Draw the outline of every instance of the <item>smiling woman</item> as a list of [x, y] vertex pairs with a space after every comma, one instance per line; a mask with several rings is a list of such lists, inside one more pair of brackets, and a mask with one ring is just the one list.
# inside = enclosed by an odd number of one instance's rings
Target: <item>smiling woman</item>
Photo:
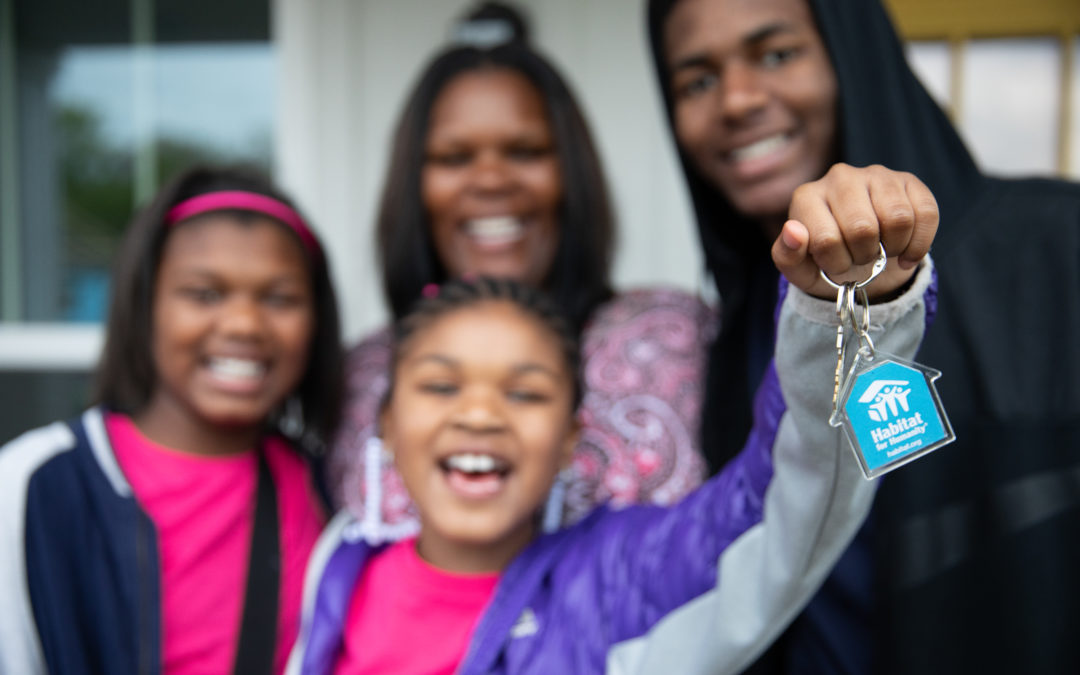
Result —
[[[421, 297], [447, 281], [481, 275], [518, 281], [546, 291], [560, 306], [581, 338], [585, 393], [581, 416], [583, 426], [572, 460], [553, 493], [551, 521], [574, 521], [603, 501], [672, 503], [701, 482], [704, 467], [698, 448], [699, 407], [705, 348], [715, 319], [699, 298], [678, 291], [651, 289], [614, 294], [609, 279], [614, 240], [614, 224], [601, 166], [582, 112], [561, 75], [520, 37], [491, 46], [461, 45], [444, 50], [427, 65], [406, 102], [397, 125], [378, 220], [377, 248], [386, 298], [396, 318], [404, 316]], [[379, 409], [387, 388], [391, 338], [385, 328], [364, 340], [349, 352], [346, 417], [329, 461], [328, 480], [337, 502], [366, 517], [373, 536], [393, 538], [417, 529], [417, 515], [400, 475], [380, 457], [377, 444]], [[512, 36], [515, 16], [490, 3], [478, 11], [478, 21], [496, 22], [504, 38]], [[478, 333], [478, 344], [495, 348]]]
[[438, 256], [451, 276], [484, 275], [509, 278], [540, 286], [548, 276], [559, 240], [558, 209], [563, 197], [558, 155], [542, 98], [525, 77], [513, 70], [494, 68], [461, 75], [445, 87], [432, 110], [422, 182], [423, 199], [431, 214], [433, 237]]

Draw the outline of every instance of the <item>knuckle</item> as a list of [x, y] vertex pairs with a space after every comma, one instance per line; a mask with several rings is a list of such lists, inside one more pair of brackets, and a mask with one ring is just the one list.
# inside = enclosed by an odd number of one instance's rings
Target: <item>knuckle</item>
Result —
[[897, 172], [896, 172], [881, 164], [877, 163], [867, 166], [867, 171], [873, 180], [880, 182], [896, 176]]
[[917, 201], [913, 206], [916, 219], [921, 222], [931, 222], [936, 224], [939, 218], [939, 211], [936, 201], [932, 198]]
[[835, 176], [842, 177], [847, 176], [857, 171], [857, 169], [851, 165], [843, 162], [838, 162], [831, 167], [828, 173], [829, 173]]
[[802, 184], [797, 187], [793, 193], [789, 208], [789, 214], [796, 219], [801, 219], [800, 215], [813, 211], [814, 204], [821, 201], [823, 192], [822, 186], [816, 182]]
[[840, 239], [835, 233], [829, 232], [811, 234], [808, 244], [808, 249], [810, 254], [816, 257], [826, 255], [835, 250], [843, 244]]
[[884, 209], [882, 226], [886, 228], [891, 229], [896, 229], [907, 228], [915, 224], [915, 210], [909, 205], [901, 203], [896, 203], [888, 206]]
[[877, 224], [867, 218], [859, 218], [852, 221], [846, 229], [845, 234], [848, 240], [857, 245], [864, 245], [869, 242], [876, 242], [879, 237]]
[[878, 254], [878, 243], [880, 239], [880, 232], [876, 222], [865, 219], [861, 219], [852, 223], [845, 233], [849, 245], [851, 258], [854, 263], [859, 265], [873, 262]]
[[804, 199], [818, 193], [818, 183], [816, 182], [805, 183], [798, 186], [793, 193], [793, 198], [799, 198]]

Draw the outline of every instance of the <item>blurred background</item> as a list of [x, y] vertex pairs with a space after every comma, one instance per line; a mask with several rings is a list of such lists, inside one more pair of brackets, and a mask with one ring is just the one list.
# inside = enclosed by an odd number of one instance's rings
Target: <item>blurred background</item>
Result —
[[[350, 343], [386, 319], [371, 251], [372, 225], [393, 122], [420, 66], [447, 42], [453, 22], [473, 3], [462, 0], [0, 0], [0, 443], [33, 426], [76, 413], [86, 405], [90, 371], [100, 350], [113, 250], [134, 208], [144, 203], [164, 180], [193, 161], [242, 162], [265, 168], [298, 200], [330, 250], [344, 318], [345, 338]], [[887, 0], [918, 74], [956, 122], [984, 170], [999, 174], [1080, 177], [1080, 0]], [[693, 290], [705, 287], [688, 205], [647, 56], [643, 0], [517, 0], [531, 23], [534, 43], [560, 66], [585, 108], [605, 163], [621, 229], [614, 277], [619, 287], [665, 284]]]

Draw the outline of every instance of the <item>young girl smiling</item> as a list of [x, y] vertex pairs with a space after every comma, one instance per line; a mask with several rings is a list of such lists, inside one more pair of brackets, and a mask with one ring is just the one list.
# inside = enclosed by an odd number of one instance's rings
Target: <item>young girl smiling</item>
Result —
[[0, 450], [0, 549], [0, 583], [13, 594], [0, 611], [0, 672], [280, 673], [297, 631], [303, 570], [324, 518], [305, 461], [274, 428], [279, 426], [305, 447], [332, 433], [341, 389], [336, 307], [321, 246], [299, 213], [262, 177], [241, 171], [196, 169], [169, 184], [129, 228], [113, 281], [114, 291], [99, 379], [99, 404], [75, 420], [30, 432]]
[[[864, 481], [839, 432], [828, 425], [835, 358], [835, 302], [818, 300], [818, 259], [836, 279], [864, 260], [862, 235], [835, 223], [813, 187], [804, 191], [775, 246], [773, 259], [792, 283], [780, 315], [776, 368], [759, 394], [757, 424], [745, 451], [722, 473], [674, 507], [634, 506], [617, 512], [602, 506], [575, 526], [540, 536], [537, 519], [558, 472], [570, 462], [578, 428], [574, 413], [581, 398], [574, 331], [540, 292], [512, 281], [483, 279], [450, 283], [423, 300], [396, 327], [391, 383], [380, 420], [381, 432], [421, 516], [419, 536], [389, 545], [365, 541], [356, 519], [344, 512], [330, 524], [311, 561], [300, 639], [289, 663], [289, 673], [443, 673], [732, 672], [768, 644], [817, 586], [870, 507], [872, 484]], [[898, 298], [874, 307], [873, 341], [881, 349], [905, 358], [916, 350], [926, 319], [924, 299], [932, 277], [929, 262], [886, 274], [874, 293]], [[922, 259], [937, 226], [910, 224], [898, 250], [889, 253]]]

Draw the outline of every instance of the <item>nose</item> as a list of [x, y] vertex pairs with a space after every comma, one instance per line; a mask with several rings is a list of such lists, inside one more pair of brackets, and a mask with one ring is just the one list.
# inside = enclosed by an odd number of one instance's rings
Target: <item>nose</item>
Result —
[[474, 189], [481, 193], [500, 195], [510, 190], [514, 182], [513, 171], [507, 159], [497, 149], [488, 149], [478, 154], [471, 177]]
[[253, 339], [261, 336], [265, 325], [262, 309], [257, 298], [242, 294], [236, 294], [223, 304], [218, 326], [226, 336], [238, 338]]
[[721, 112], [725, 120], [736, 121], [753, 114], [760, 110], [766, 105], [768, 98], [767, 92], [763, 85], [759, 74], [752, 64], [739, 61], [735, 61], [726, 65], [723, 72], [720, 93], [722, 97], [721, 106]]
[[493, 388], [485, 386], [475, 386], [463, 390], [459, 405], [454, 412], [452, 420], [454, 425], [460, 429], [474, 433], [496, 433], [506, 429], [506, 423], [502, 411], [499, 394]]

